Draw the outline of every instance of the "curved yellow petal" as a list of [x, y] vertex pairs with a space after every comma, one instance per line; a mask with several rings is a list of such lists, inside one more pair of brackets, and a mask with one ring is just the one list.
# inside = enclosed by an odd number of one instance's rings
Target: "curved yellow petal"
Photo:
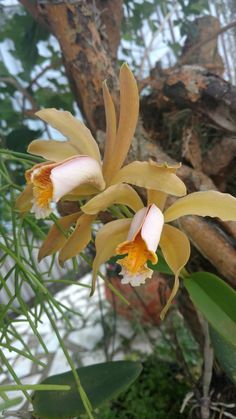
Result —
[[164, 257], [167, 263], [175, 275], [175, 280], [174, 285], [166, 305], [163, 309], [161, 313], [161, 318], [163, 319], [166, 313], [178, 290], [179, 286], [179, 280], [178, 276], [182, 268], [185, 266], [189, 259], [190, 255], [190, 245], [189, 241], [187, 237], [183, 232], [176, 228], [172, 226], [164, 224], [163, 230], [160, 242], [160, 246]]
[[100, 162], [100, 154], [98, 146], [90, 131], [83, 123], [73, 116], [70, 112], [64, 111], [60, 111], [53, 108], [48, 109], [44, 109], [35, 113], [38, 117], [52, 126], [62, 133], [65, 137], [69, 139], [71, 145], [75, 146], [78, 150], [78, 154], [87, 155], [94, 158]]
[[116, 220], [106, 224], [99, 231], [96, 236], [95, 242], [96, 252], [96, 256], [93, 263], [93, 276], [92, 283], [91, 296], [94, 292], [96, 283], [97, 275], [100, 265], [106, 261], [112, 256], [116, 254], [116, 249], [119, 244], [126, 240], [132, 219], [122, 219], [120, 220]]
[[147, 192], [147, 203], [148, 205], [155, 204], [162, 212], [165, 206], [166, 200], [168, 196], [169, 195], [164, 192], [150, 189], [148, 189]]
[[[58, 225], [54, 224], [51, 228], [39, 251], [38, 258], [39, 262], [45, 257], [55, 253], [63, 247], [67, 240], [66, 234], [71, 226], [73, 225], [80, 216], [82, 212], [77, 212], [63, 217], [57, 221]], [[64, 235], [63, 230], [65, 233]]]
[[225, 221], [236, 221], [236, 198], [228, 194], [215, 191], [204, 191], [202, 192], [195, 192], [190, 194], [185, 197], [178, 200], [166, 210], [164, 214], [165, 222], [169, 222], [178, 218], [185, 215], [195, 215], [204, 216], [217, 217]]
[[19, 210], [21, 214], [23, 214], [29, 211], [30, 211], [31, 208], [33, 204], [32, 205], [33, 195], [33, 185], [29, 183], [17, 198], [16, 201], [16, 209], [18, 209]]
[[75, 229], [64, 245], [59, 254], [59, 262], [62, 266], [66, 260], [71, 258], [79, 254], [87, 245], [91, 239], [91, 225], [95, 217], [87, 214], [82, 214], [79, 218], [76, 224]]
[[144, 206], [141, 199], [135, 190], [130, 186], [126, 184], [118, 184], [109, 187], [103, 192], [91, 199], [81, 208], [84, 213], [91, 214], [95, 214], [99, 212], [104, 210], [110, 206], [114, 204], [121, 204], [126, 205], [132, 209], [136, 212]]
[[42, 140], [38, 139], [31, 142], [28, 147], [27, 151], [31, 154], [35, 155], [40, 156], [50, 161], [59, 162], [68, 158], [74, 156], [79, 153], [79, 149], [69, 141]]
[[105, 107], [106, 121], [106, 136], [104, 156], [103, 163], [103, 171], [104, 177], [109, 176], [109, 173], [107, 172], [107, 168], [112, 155], [115, 144], [116, 136], [116, 113], [114, 104], [108, 88], [106, 82], [107, 81], [104, 81], [103, 86], [103, 95]]
[[112, 180], [111, 184], [126, 182], [137, 186], [160, 191], [173, 195], [178, 196], [182, 196], [186, 194], [186, 189], [185, 185], [179, 177], [174, 173], [164, 166], [161, 166], [153, 162], [143, 162], [135, 161], [119, 170]]
[[120, 112], [119, 121], [116, 138], [115, 146], [113, 150], [113, 154], [110, 158], [108, 169], [109, 173], [115, 173], [122, 165], [125, 159], [129, 149], [136, 127], [138, 118], [139, 110], [139, 94], [137, 84], [135, 79], [132, 73], [127, 64], [122, 64], [120, 71]]
[[89, 184], [83, 184], [76, 188], [68, 194], [63, 197], [62, 200], [75, 201], [82, 198], [92, 195], [94, 195], [100, 192], [100, 190], [94, 186]]

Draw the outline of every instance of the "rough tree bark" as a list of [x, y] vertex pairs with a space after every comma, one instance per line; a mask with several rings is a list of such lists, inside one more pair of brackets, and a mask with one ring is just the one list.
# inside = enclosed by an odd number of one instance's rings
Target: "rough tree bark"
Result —
[[38, 18], [40, 24], [43, 18], [46, 25], [55, 36], [59, 42], [62, 51], [64, 63], [71, 86], [76, 100], [82, 113], [85, 118], [88, 125], [95, 135], [97, 129], [104, 129], [105, 122], [104, 109], [101, 86], [101, 82], [106, 79], [111, 86], [115, 96], [118, 90], [115, 58], [120, 39], [120, 27], [122, 16], [122, 0], [117, 0], [113, 1], [109, 0], [103, 1], [83, 0], [79, 0], [75, 2], [63, 2], [59, 3], [47, 2], [43, 3], [39, 6], [32, 7], [32, 3], [22, 0], [22, 3], [34, 17]]

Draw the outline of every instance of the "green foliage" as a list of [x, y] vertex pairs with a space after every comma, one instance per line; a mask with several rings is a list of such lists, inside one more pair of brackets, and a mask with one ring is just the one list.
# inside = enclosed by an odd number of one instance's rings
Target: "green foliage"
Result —
[[149, 260], [148, 263], [148, 267], [151, 269], [160, 273], [168, 274], [169, 275], [173, 275], [173, 273], [167, 264], [160, 250], [157, 250], [158, 261], [154, 266]]
[[21, 397], [16, 397], [12, 399], [7, 399], [2, 403], [0, 403], [0, 412], [4, 411], [3, 410], [11, 408], [18, 405], [18, 404], [22, 402], [23, 398]]
[[[142, 368], [140, 363], [128, 361], [117, 361], [98, 364], [80, 368], [77, 371], [83, 386], [91, 403], [94, 408], [115, 397], [121, 392], [127, 389], [133, 381], [137, 378], [140, 373]], [[82, 414], [85, 410], [82, 401], [78, 396], [77, 384], [76, 383], [73, 374], [70, 370], [69, 372], [53, 376], [46, 379], [42, 384], [65, 384], [71, 386], [71, 390], [59, 393], [55, 391], [36, 391], [32, 399], [34, 414], [38, 416], [42, 419], [64, 419]]]
[[215, 329], [211, 328], [210, 331], [212, 346], [213, 346], [215, 355], [220, 365], [223, 370], [233, 382], [235, 385], [236, 383], [236, 350], [235, 346], [234, 346], [223, 338]]
[[[8, 16], [3, 7], [2, 23], [0, 30], [0, 40], [3, 41], [7, 39], [10, 46], [8, 50], [14, 64], [14, 58], [17, 64], [12, 75], [12, 62], [9, 66], [9, 60], [4, 57], [0, 65], [0, 84], [1, 106], [0, 137], [1, 146], [5, 146], [20, 152], [25, 152], [29, 142], [45, 133], [45, 126], [35, 118], [34, 113], [41, 108], [53, 107], [60, 108], [73, 112], [73, 97], [65, 77], [65, 70], [61, 62], [61, 53], [56, 40], [47, 30], [46, 28], [37, 23], [29, 13], [20, 4], [15, 8], [16, 12]], [[35, 127], [32, 128], [32, 120], [34, 121]], [[56, 75], [51, 72], [57, 70]], [[50, 134], [46, 132], [47, 138]]]
[[228, 285], [218, 277], [213, 274], [205, 272], [199, 272], [192, 274], [184, 280], [184, 284], [194, 304], [197, 308], [202, 313], [213, 328], [227, 341], [235, 347], [236, 347], [236, 292]]
[[41, 131], [39, 130], [32, 130], [25, 126], [21, 126], [21, 127], [14, 130], [7, 134], [5, 140], [6, 147], [13, 150], [21, 152], [25, 152], [27, 151], [27, 147], [31, 141], [37, 138], [41, 135]]
[[[174, 419], [179, 417], [179, 411], [183, 400], [186, 394], [189, 390], [189, 387], [186, 383], [182, 372], [176, 364], [170, 363], [164, 363], [159, 360], [156, 353], [147, 358], [143, 365], [143, 370], [137, 380], [129, 389], [116, 399], [109, 405], [100, 408], [97, 417], [99, 419], [135, 419], [139, 418], [146, 419], [167, 419]], [[181, 415], [183, 419], [188, 417], [186, 412]]]
[[[2, 26], [0, 32], [0, 42], [6, 38], [12, 39], [14, 47], [11, 51], [16, 58], [19, 59], [23, 67], [24, 71], [21, 75], [24, 79], [28, 80], [34, 65], [42, 62], [43, 58], [40, 56], [37, 45], [39, 41], [43, 40], [43, 41], [47, 40], [49, 36], [49, 32], [45, 28], [41, 26], [27, 13], [25, 13], [23, 9], [19, 8], [19, 12], [12, 16], [11, 19], [7, 19], [5, 25]], [[21, 30], [22, 27], [25, 30]]]
[[[5, 350], [15, 353], [43, 368], [47, 367], [44, 361], [38, 360], [30, 347], [26, 344], [14, 324], [20, 321], [27, 322], [35, 337], [41, 350], [47, 355], [48, 350], [38, 329], [38, 325], [43, 315], [47, 317], [75, 379], [78, 385], [79, 378], [74, 364], [57, 327], [56, 321], [59, 316], [64, 323], [72, 328], [69, 317], [72, 312], [75, 317], [81, 315], [60, 302], [53, 296], [48, 288], [49, 283], [56, 281], [51, 277], [55, 258], [53, 258], [49, 267], [42, 273], [35, 258], [35, 252], [44, 239], [48, 228], [44, 222], [38, 223], [30, 213], [23, 218], [20, 218], [15, 207], [16, 198], [21, 188], [15, 182], [16, 166], [23, 171], [42, 159], [20, 153], [2, 149], [0, 153], [0, 211], [1, 215], [0, 230], [0, 292], [6, 294], [8, 302], [0, 305], [0, 332], [1, 336], [0, 357], [0, 362], [8, 372], [9, 376], [16, 384], [18, 388], [30, 402], [30, 397], [26, 388], [22, 384], [14, 369], [5, 354]], [[86, 410], [91, 419], [90, 409], [85, 392], [80, 384], [77, 388], [78, 393], [83, 401]], [[24, 299], [24, 288], [26, 284], [33, 297], [31, 309]], [[0, 398], [6, 403], [8, 399], [0, 388]], [[72, 281], [65, 277], [65, 284], [71, 284], [75, 279], [75, 271]], [[8, 165], [14, 166], [14, 170], [10, 171], [7, 169]], [[7, 273], [5, 267], [6, 260], [9, 268]], [[14, 287], [9, 286], [10, 281], [14, 283]], [[81, 282], [78, 286], [84, 286]], [[17, 347], [18, 343], [21, 349]]]

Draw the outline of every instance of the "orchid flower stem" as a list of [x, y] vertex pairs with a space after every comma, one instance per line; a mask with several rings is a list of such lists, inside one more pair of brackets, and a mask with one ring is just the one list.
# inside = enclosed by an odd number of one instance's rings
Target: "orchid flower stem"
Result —
[[109, 210], [112, 214], [113, 215], [114, 215], [117, 220], [117, 218], [119, 219], [126, 218], [119, 208], [114, 205], [113, 206], [109, 208]]
[[[9, 363], [7, 358], [5, 356], [3, 352], [3, 351], [0, 350], [0, 358], [2, 362], [2, 365], [6, 366], [9, 372], [14, 379], [17, 384], [21, 386], [22, 385], [19, 379], [10, 363]], [[26, 390], [22, 390], [23, 393], [26, 398], [30, 403], [31, 400], [30, 395], [28, 394]]]
[[[81, 384], [79, 376], [76, 370], [73, 362], [66, 347], [65, 347], [63, 339], [60, 335], [55, 322], [49, 311], [48, 307], [44, 304], [44, 309], [50, 322], [55, 333], [66, 358], [69, 365], [74, 376], [81, 399], [83, 403], [85, 409], [90, 419], [94, 419], [94, 417], [92, 413], [92, 407], [90, 402]], [[49, 301], [49, 305], [51, 308], [51, 305]]]
[[43, 158], [29, 155], [29, 154], [22, 153], [11, 150], [4, 149], [0, 149], [0, 154], [2, 154], [9, 155], [11, 160], [12, 160], [12, 156], [14, 156], [20, 158], [24, 160], [28, 160], [30, 162], [43, 162], [44, 160]]
[[48, 280], [44, 280], [44, 283], [57, 283], [61, 284], [62, 283], [69, 285], [76, 285], [87, 288], [91, 289], [91, 286], [87, 284], [81, 283], [77, 281], [69, 280], [65, 280], [61, 279], [55, 280], [52, 279]]
[[26, 269], [24, 265], [21, 261], [10, 248], [8, 248], [2, 243], [0, 243], [0, 248], [5, 252], [10, 255], [13, 260], [14, 260], [25, 275], [30, 278], [30, 280], [34, 282], [38, 287], [45, 295], [48, 294], [48, 291], [35, 275]]
[[131, 218], [135, 215], [129, 210], [129, 208], [124, 205], [120, 205], [120, 208], [127, 218]]
[[27, 390], [31, 390], [44, 391], [48, 390], [53, 391], [66, 391], [70, 390], [71, 387], [68, 385], [64, 385], [46, 384], [37, 384], [33, 385], [0, 385], [0, 392], [4, 391], [8, 391]]

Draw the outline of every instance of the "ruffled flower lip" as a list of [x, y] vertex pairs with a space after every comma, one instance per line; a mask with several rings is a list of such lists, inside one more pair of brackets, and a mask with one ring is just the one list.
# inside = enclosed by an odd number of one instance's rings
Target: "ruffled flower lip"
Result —
[[145, 280], [152, 277], [153, 271], [150, 269], [146, 267], [145, 266], [146, 269], [142, 272], [134, 274], [132, 274], [129, 272], [123, 266], [122, 269], [120, 273], [123, 277], [121, 280], [121, 283], [124, 284], [129, 284], [134, 287], [141, 286], [139, 285], [145, 284]]

